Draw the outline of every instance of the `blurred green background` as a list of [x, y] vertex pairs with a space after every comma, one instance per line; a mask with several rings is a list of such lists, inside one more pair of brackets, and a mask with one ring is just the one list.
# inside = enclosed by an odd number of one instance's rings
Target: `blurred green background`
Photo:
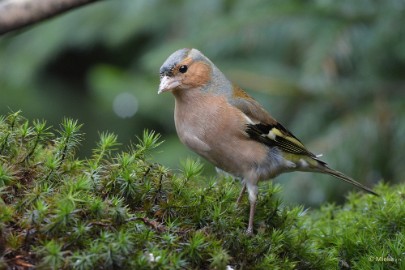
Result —
[[[295, 1], [289, 0], [269, 1], [217, 0], [193, 1], [125, 0], [119, 1], [100, 1], [23, 30], [0, 37], [0, 114], [21, 110], [28, 119], [45, 119], [56, 128], [65, 116], [75, 118], [84, 123], [85, 141], [80, 155], [85, 158], [96, 144], [99, 132], [108, 131], [117, 133], [124, 149], [147, 127], [161, 133], [165, 142], [154, 155], [157, 161], [176, 169], [182, 160], [193, 154], [180, 144], [175, 133], [173, 118], [173, 97], [169, 94], [157, 96], [160, 64], [175, 50], [186, 47], [197, 47], [216, 64], [227, 76], [257, 99], [281, 122], [306, 144], [315, 153], [323, 153], [323, 159], [333, 167], [370, 186], [381, 180], [399, 182], [404, 180], [405, 119], [405, 0], [370, 1], [332, 0]], [[285, 186], [283, 194], [286, 200], [314, 206], [326, 200], [343, 201], [345, 192], [354, 188], [331, 177], [306, 173], [293, 173], [280, 176], [275, 180]], [[213, 167], [206, 166], [205, 175], [214, 174]]]

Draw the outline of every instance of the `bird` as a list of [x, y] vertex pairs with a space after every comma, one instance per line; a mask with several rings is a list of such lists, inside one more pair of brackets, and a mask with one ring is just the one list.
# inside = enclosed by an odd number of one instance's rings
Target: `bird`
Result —
[[243, 185], [237, 201], [238, 205], [247, 189], [250, 208], [248, 224], [246, 234], [253, 235], [254, 218], [258, 194], [258, 185], [259, 181], [272, 179], [283, 173], [297, 171], [312, 172], [328, 174], [347, 182], [371, 194], [379, 196], [376, 192], [338, 171], [331, 168], [316, 155], [309, 151], [300, 140], [267, 112], [258, 101], [254, 99], [242, 89], [227, 78], [212, 61], [198, 50], [193, 48], [184, 48], [176, 51], [168, 57], [160, 68], [160, 81], [158, 94], [170, 92], [174, 95], [175, 100], [174, 113], [175, 127], [180, 141], [190, 149], [210, 162], [218, 168], [242, 180]]

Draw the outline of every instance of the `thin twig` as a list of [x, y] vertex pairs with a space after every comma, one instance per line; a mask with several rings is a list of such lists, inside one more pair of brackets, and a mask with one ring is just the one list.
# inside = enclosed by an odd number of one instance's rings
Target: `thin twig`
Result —
[[4, 0], [0, 2], [0, 35], [15, 30], [25, 27], [55, 16], [81, 6], [97, 1], [99, 0], [34, 0], [36, 1], [28, 0]]

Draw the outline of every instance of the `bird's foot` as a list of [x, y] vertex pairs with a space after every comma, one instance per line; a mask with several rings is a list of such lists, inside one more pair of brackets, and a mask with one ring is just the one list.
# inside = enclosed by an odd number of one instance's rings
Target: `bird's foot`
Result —
[[245, 233], [247, 236], [253, 236], [254, 235], [253, 232], [253, 228], [248, 227]]

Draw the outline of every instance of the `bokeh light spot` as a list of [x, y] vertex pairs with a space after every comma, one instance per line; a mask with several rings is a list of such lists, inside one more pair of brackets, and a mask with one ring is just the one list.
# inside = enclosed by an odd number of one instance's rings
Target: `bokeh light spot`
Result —
[[134, 116], [138, 109], [138, 101], [136, 97], [132, 94], [127, 92], [123, 92], [123, 93], [118, 94], [115, 98], [113, 102], [113, 110], [117, 116], [121, 117], [122, 118], [129, 118]]

